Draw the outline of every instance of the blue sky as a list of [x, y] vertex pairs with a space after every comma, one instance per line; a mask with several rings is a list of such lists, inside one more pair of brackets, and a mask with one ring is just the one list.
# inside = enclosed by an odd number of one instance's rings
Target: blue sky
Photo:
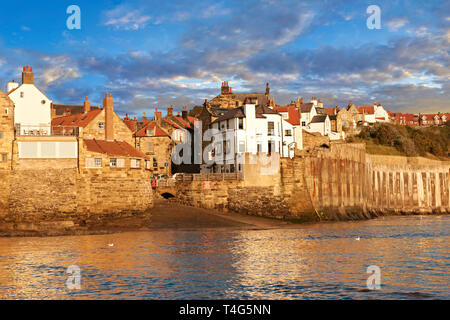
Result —
[[[179, 111], [184, 104], [192, 107], [218, 94], [221, 81], [228, 80], [234, 92], [264, 91], [266, 81], [270, 83], [271, 92], [278, 104], [285, 104], [299, 96], [307, 99], [317, 95], [327, 106], [345, 106], [351, 101], [358, 105], [368, 105], [377, 100], [393, 111], [428, 112], [450, 112], [450, 1], [319, 1], [283, 1], [277, 0], [255, 1], [185, 1], [179, 0], [157, 1], [76, 1], [28, 1], [3, 3], [0, 15], [0, 88], [4, 92], [8, 80], [20, 81], [21, 67], [28, 64], [34, 68], [36, 84], [56, 103], [81, 103], [86, 95], [94, 103], [99, 104], [105, 92], [111, 92], [115, 100], [116, 110], [123, 114], [140, 115], [144, 111], [151, 115], [155, 107], [165, 109], [172, 103]], [[66, 27], [67, 7], [74, 4], [81, 8], [81, 30], [70, 30]], [[381, 10], [381, 29], [367, 29], [366, 20], [371, 15], [365, 12], [369, 5], [378, 5]]]

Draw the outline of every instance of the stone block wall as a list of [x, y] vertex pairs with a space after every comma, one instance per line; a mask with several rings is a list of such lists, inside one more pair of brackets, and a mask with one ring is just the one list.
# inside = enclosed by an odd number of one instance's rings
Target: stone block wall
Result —
[[[329, 148], [317, 148], [307, 154], [297, 155], [293, 159], [285, 158], [280, 159], [279, 170], [272, 176], [261, 176], [260, 182], [256, 179], [258, 170], [254, 165], [242, 181], [211, 181], [211, 189], [203, 189], [203, 181], [177, 182], [177, 198], [186, 205], [223, 210], [230, 210], [248, 214], [305, 221], [328, 220], [348, 220], [367, 219], [381, 214], [398, 213], [437, 213], [450, 212], [450, 162], [436, 161], [420, 158], [392, 157], [386, 156], [382, 157], [367, 155], [363, 144], [332, 143]], [[267, 184], [267, 177], [272, 183]]]

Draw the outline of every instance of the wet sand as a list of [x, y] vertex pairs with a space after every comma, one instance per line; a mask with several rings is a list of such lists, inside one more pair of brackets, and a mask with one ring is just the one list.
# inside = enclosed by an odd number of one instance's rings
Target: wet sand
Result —
[[186, 206], [177, 203], [176, 201], [168, 199], [169, 200], [155, 200], [155, 207], [151, 210], [152, 215], [149, 229], [185, 229], [208, 228], [228, 228], [251, 229], [265, 229], [285, 227], [294, 225], [292, 223], [278, 220], [246, 215], [232, 212], [220, 212], [213, 209], [205, 209]]

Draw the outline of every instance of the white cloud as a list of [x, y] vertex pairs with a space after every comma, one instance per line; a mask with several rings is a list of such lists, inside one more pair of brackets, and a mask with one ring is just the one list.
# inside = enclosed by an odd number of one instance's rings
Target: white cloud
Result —
[[39, 76], [40, 84], [43, 90], [52, 85], [58, 84], [64, 81], [81, 77], [81, 75], [76, 65], [74, 65], [69, 57], [65, 56], [46, 56], [41, 59], [46, 65]]
[[120, 5], [115, 8], [104, 13], [105, 17], [104, 25], [114, 27], [115, 29], [128, 30], [136, 30], [144, 28], [151, 19], [151, 16], [141, 14], [138, 10], [133, 10], [124, 5]]
[[25, 26], [21, 26], [21, 30], [26, 31], [30, 31], [31, 29], [29, 27]]
[[409, 20], [406, 18], [395, 18], [393, 19], [388, 21], [387, 24], [388, 27], [390, 31], [395, 32], [402, 28], [404, 26], [409, 23]]

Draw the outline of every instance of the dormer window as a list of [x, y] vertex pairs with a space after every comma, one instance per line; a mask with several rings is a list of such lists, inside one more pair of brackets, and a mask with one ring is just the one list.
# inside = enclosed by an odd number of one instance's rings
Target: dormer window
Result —
[[149, 136], [153, 136], [154, 135], [153, 130], [154, 129], [147, 129], [146, 131], [146, 135]]

